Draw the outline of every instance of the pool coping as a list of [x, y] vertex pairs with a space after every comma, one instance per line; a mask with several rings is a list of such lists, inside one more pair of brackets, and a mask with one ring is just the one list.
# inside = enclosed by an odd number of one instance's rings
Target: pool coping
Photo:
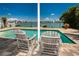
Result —
[[[66, 36], [76, 43], [77, 44], [79, 44], [76, 40], [74, 40], [70, 37], [66, 35]], [[64, 32], [64, 34], [65, 34], [65, 33]]]
[[[76, 45], [77, 43], [76, 42], [66, 35], [64, 34], [66, 33], [64, 33], [59, 30], [62, 34], [63, 34], [68, 38], [74, 42]], [[68, 42], [68, 44], [69, 44], [69, 43]]]
[[8, 27], [10, 28], [6, 28], [0, 29], [0, 31], [6, 30], [17, 29], [30, 29], [34, 30], [32, 29], [37, 30], [37, 27]]

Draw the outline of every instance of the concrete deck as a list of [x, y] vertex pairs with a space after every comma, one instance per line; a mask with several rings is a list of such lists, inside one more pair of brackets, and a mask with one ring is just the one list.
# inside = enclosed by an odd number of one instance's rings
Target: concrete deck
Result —
[[59, 52], [59, 56], [79, 56], [79, 44], [63, 44], [60, 49]]

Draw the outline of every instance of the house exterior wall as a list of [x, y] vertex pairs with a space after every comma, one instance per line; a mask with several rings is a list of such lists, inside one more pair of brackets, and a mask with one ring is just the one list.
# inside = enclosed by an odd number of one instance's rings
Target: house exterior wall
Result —
[[4, 21], [0, 20], [0, 28], [3, 28], [4, 26], [3, 22]]
[[15, 21], [8, 21], [8, 27], [15, 27], [16, 25]]

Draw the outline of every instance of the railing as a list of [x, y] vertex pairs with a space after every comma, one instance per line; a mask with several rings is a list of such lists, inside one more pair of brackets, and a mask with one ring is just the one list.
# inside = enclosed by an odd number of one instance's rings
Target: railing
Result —
[[64, 23], [58, 23], [54, 22], [56, 23], [50, 22], [41, 22], [41, 25], [39, 26], [43, 27], [43, 25], [45, 25], [50, 28], [62, 28], [63, 24]]
[[18, 26], [23, 27], [37, 27], [37, 22], [29, 22], [25, 23], [20, 23], [16, 24], [17, 28]]
[[[62, 28], [63, 24], [64, 26], [63, 22], [48, 22], [44, 21], [39, 23], [42, 24], [39, 26], [43, 27], [43, 25], [45, 25], [50, 28], [50, 27], [53, 28]], [[37, 27], [37, 22], [28, 22], [24, 23], [20, 23], [16, 24], [17, 28], [18, 26], [23, 27]]]

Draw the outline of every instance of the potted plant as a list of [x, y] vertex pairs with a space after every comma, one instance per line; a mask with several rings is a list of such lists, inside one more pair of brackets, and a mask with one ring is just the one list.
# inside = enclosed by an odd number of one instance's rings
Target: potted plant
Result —
[[68, 29], [69, 28], [69, 24], [67, 23], [65, 23], [64, 26], [65, 29]]

